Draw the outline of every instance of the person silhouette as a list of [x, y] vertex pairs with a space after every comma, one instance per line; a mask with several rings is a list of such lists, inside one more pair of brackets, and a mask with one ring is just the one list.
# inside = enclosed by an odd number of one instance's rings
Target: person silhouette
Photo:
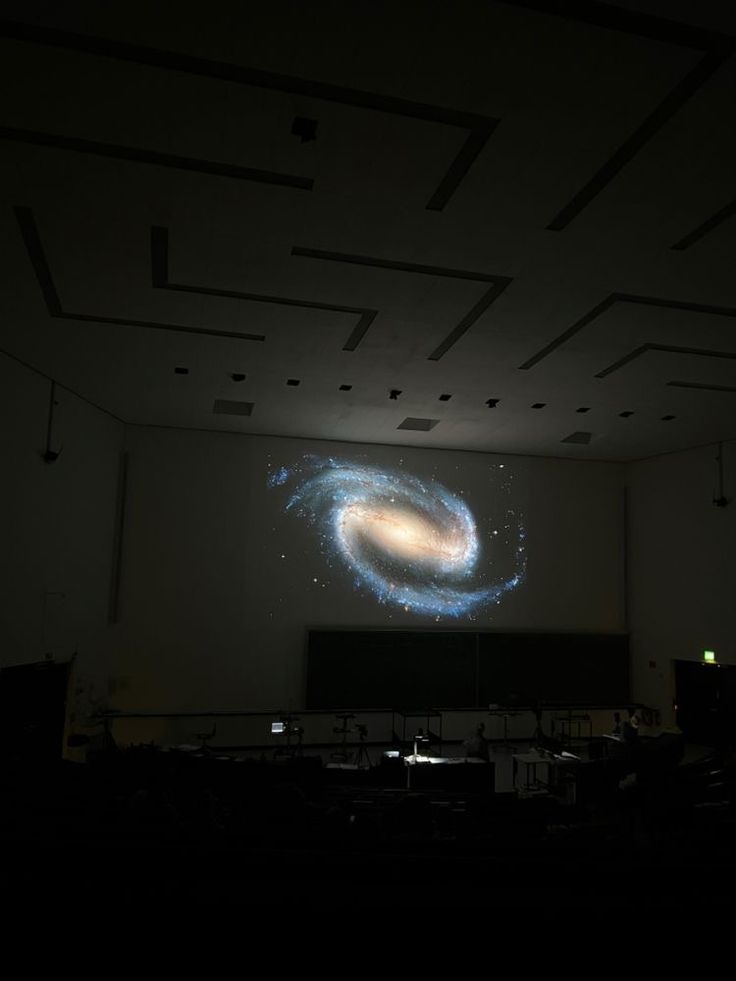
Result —
[[485, 725], [482, 721], [476, 727], [473, 735], [464, 741], [465, 756], [468, 758], [480, 759], [485, 761], [489, 761], [489, 752], [488, 741], [484, 735]]

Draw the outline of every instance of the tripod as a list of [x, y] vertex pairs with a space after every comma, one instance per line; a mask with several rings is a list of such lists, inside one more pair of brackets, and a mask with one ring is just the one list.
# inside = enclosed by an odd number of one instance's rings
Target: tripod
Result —
[[[292, 724], [299, 721], [299, 717], [289, 714], [281, 717], [283, 728], [283, 732], [286, 738], [285, 745], [277, 746], [274, 751], [274, 758], [281, 756], [293, 758], [302, 756], [302, 742], [304, 731], [303, 727]], [[297, 741], [295, 746], [292, 743], [292, 736], [296, 736]]]
[[492, 709], [488, 712], [488, 716], [501, 717], [503, 722], [503, 736], [501, 744], [496, 747], [498, 751], [515, 752], [515, 747], [509, 741], [509, 718], [513, 718], [519, 715], [518, 711], [512, 708], [500, 707]]
[[[290, 751], [291, 758], [302, 758], [302, 743], [304, 731], [304, 728], [300, 726], [291, 726], [287, 733], [287, 747]], [[290, 734], [294, 734], [297, 738], [296, 746], [291, 746]]]
[[370, 767], [372, 764], [365, 742], [367, 735], [367, 727], [358, 723], [357, 727], [359, 735], [359, 747], [357, 752], [355, 755], [355, 764], [360, 767], [365, 766]]
[[343, 713], [335, 716], [338, 720], [342, 720], [342, 727], [333, 727], [333, 733], [341, 736], [340, 750], [331, 754], [333, 761], [338, 762], [347, 763], [350, 755], [347, 748], [347, 737], [352, 731], [348, 723], [356, 717], [351, 713]]
[[211, 731], [207, 732], [199, 732], [195, 734], [195, 738], [199, 739], [201, 744], [200, 747], [199, 752], [203, 754], [207, 754], [211, 752], [211, 750], [208, 744], [208, 740], [216, 736], [217, 726], [216, 722], [215, 722]]

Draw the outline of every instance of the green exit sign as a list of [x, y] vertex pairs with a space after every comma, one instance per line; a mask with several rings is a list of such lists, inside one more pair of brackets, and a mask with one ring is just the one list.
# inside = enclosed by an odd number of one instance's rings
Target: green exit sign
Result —
[[716, 659], [715, 651], [711, 650], [703, 650], [703, 657], [704, 661], [710, 663], [714, 663]]

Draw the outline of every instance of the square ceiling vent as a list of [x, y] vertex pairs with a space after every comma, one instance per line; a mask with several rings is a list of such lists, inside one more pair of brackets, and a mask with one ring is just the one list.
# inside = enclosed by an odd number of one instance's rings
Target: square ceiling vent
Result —
[[583, 445], [588, 445], [591, 441], [594, 435], [590, 432], [580, 431], [576, 431], [561, 440], [561, 442]]
[[216, 399], [213, 404], [213, 413], [220, 414], [226, 414], [240, 416], [251, 416], [254, 407], [254, 403], [241, 401]]
[[438, 419], [406, 417], [403, 421], [397, 428], [399, 430], [404, 430], [421, 431], [426, 432], [431, 430], [439, 423]]

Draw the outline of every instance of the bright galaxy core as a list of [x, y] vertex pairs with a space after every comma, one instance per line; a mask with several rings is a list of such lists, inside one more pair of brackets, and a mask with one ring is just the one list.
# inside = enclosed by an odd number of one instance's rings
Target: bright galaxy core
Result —
[[[518, 540], [514, 548], [514, 571], [510, 576], [491, 582], [481, 580], [477, 569], [481, 548], [476, 523], [464, 501], [436, 481], [425, 481], [407, 474], [329, 458], [306, 457], [297, 468], [280, 468], [268, 479], [271, 488], [296, 482], [284, 509], [318, 527], [322, 549], [330, 561], [337, 556], [347, 567], [357, 589], [368, 590], [378, 601], [422, 614], [460, 617], [491, 603], [498, 603], [502, 595], [516, 588], [523, 581], [525, 566], [524, 533], [520, 525], [516, 530]], [[493, 538], [489, 535], [487, 547], [493, 549]]]

